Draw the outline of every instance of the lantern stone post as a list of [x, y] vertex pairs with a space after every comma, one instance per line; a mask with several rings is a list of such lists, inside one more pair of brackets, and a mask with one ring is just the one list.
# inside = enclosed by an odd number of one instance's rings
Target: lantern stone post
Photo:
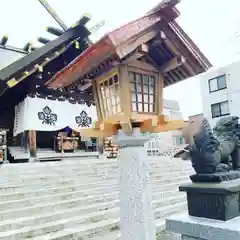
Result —
[[154, 213], [152, 207], [152, 192], [150, 180], [150, 165], [145, 153], [143, 145], [150, 139], [146, 136], [141, 136], [140, 128], [134, 128], [132, 133], [125, 133], [119, 129], [118, 133], [113, 138], [113, 142], [118, 144], [120, 147], [120, 151], [118, 159], [119, 173], [120, 203], [120, 219], [121, 239], [128, 240], [156, 240], [156, 231]]

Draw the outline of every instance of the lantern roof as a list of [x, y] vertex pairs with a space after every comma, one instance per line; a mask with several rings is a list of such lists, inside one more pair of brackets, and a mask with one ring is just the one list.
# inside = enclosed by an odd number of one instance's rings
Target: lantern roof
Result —
[[[54, 75], [46, 84], [48, 86], [52, 88], [63, 88], [84, 79], [92, 79], [103, 72], [112, 67], [125, 62], [126, 60], [135, 56], [154, 65], [164, 76], [164, 86], [168, 86], [190, 77], [194, 76], [205, 71], [212, 66], [208, 60], [196, 45], [175, 20], [180, 14], [175, 6], [180, 0], [166, 0], [163, 1], [142, 17], [123, 26], [107, 34], [97, 42], [88, 48], [73, 61]], [[147, 45], [147, 54], [144, 56], [139, 55], [139, 47], [143, 44]]]

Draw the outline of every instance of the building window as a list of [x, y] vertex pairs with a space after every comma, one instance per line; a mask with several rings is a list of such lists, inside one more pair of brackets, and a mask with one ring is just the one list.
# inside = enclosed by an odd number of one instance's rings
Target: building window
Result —
[[209, 91], [212, 92], [218, 91], [223, 89], [227, 88], [226, 77], [226, 75], [222, 75], [220, 76], [219, 76], [215, 78], [209, 80]]
[[211, 105], [212, 118], [214, 118], [223, 116], [228, 115], [230, 114], [229, 109], [229, 102], [227, 101], [223, 101], [225, 102], [216, 103]]
[[101, 102], [105, 117], [110, 116], [111, 116], [120, 112], [121, 112], [120, 100], [119, 93], [119, 82], [118, 75], [116, 74], [106, 79], [101, 81], [100, 84], [100, 102]]
[[177, 146], [185, 144], [185, 139], [181, 136], [175, 136], [175, 140], [174, 144], [179, 145]]
[[138, 73], [133, 72], [129, 72], [131, 85], [132, 106], [132, 111], [135, 112], [151, 112], [151, 113], [155, 112], [155, 98], [156, 90], [155, 92], [156, 84], [156, 78], [155, 76]]

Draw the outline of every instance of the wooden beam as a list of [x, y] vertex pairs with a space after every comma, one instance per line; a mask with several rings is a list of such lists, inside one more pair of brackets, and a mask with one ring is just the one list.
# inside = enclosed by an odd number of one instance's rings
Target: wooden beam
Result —
[[86, 84], [81, 86], [78, 86], [78, 88], [80, 91], [84, 91], [91, 87], [92, 85], [92, 83], [90, 82]]
[[178, 67], [185, 63], [186, 61], [185, 57], [181, 56], [176, 56], [178, 57], [175, 57], [171, 60], [163, 65], [160, 69], [162, 73], [166, 73], [172, 70], [173, 70]]
[[152, 133], [164, 132], [173, 130], [182, 129], [184, 125], [184, 121], [182, 120], [177, 120], [169, 121], [165, 123], [158, 123], [158, 125], [157, 126], [153, 126], [153, 122], [152, 119], [146, 119], [148, 120], [144, 120], [140, 125], [140, 128], [141, 132], [154, 132]]
[[164, 32], [162, 31], [160, 31], [160, 32], [156, 39], [153, 41], [152, 46], [159, 46], [160, 45], [167, 40], [167, 38]]
[[124, 63], [128, 63], [134, 60], [136, 60], [145, 55], [147, 55], [147, 54], [149, 50], [148, 45], [143, 43], [144, 44], [140, 44], [137, 48], [136, 50], [135, 50], [125, 57], [126, 60], [122, 62]]
[[104, 118], [102, 121], [105, 122], [114, 124], [119, 123], [122, 121], [124, 122], [128, 120], [128, 116], [127, 116], [122, 112], [120, 113], [119, 113], [115, 115]]
[[137, 51], [133, 51], [135, 52], [131, 53], [131, 55], [127, 56], [126, 60], [122, 62], [125, 64], [126, 64], [139, 58], [143, 56], [143, 54]]
[[184, 126], [184, 120], [172, 120], [174, 121], [169, 121], [165, 124], [159, 124], [157, 127], [153, 128], [151, 132], [155, 133], [162, 132], [170, 131], [175, 130], [182, 129]]
[[89, 128], [87, 129], [81, 129], [77, 131], [79, 131], [81, 136], [88, 137], [102, 138], [109, 137], [113, 136], [113, 135], [117, 133], [114, 131], [108, 131], [110, 132], [105, 131], [101, 131], [97, 129]]
[[156, 123], [155, 125], [156, 120], [154, 119], [148, 119], [144, 120], [142, 123], [141, 121], [140, 127], [140, 131], [144, 133], [145, 132], [150, 132], [153, 127], [156, 127]]
[[165, 42], [169, 49], [178, 56], [180, 56], [184, 55], [184, 58], [185, 56], [187, 60], [185, 65], [188, 69], [188, 70], [191, 75], [191, 76], [195, 76], [195, 75], [200, 72], [197, 71], [199, 63], [199, 62], [190, 52], [186, 45], [182, 43], [174, 33], [170, 30], [168, 24], [167, 27], [165, 29], [165, 33], [167, 37], [167, 39]]
[[147, 44], [143, 43], [141, 44], [140, 44], [138, 48], [137, 47], [138, 52], [143, 54], [144, 55], [145, 55], [149, 52], [149, 48]]
[[166, 33], [165, 35], [164, 31], [160, 31], [160, 39], [163, 41], [167, 40]]
[[126, 133], [132, 133], [133, 131], [132, 124], [130, 119], [129, 117], [127, 121], [120, 121], [120, 123], [122, 130]]
[[151, 116], [148, 114], [139, 114], [135, 112], [132, 112], [131, 115], [130, 119], [131, 118], [133, 122], [143, 122], [144, 120], [153, 119], [153, 121], [158, 121], [158, 117], [157, 115], [153, 115]]
[[126, 43], [122, 44], [119, 45], [116, 50], [117, 54], [120, 59], [124, 58], [130, 53], [134, 51], [140, 44], [148, 42], [155, 37], [158, 33], [158, 28], [157, 26], [153, 26], [153, 27], [148, 29], [147, 32], [145, 31], [140, 34], [139, 34], [133, 38], [129, 39]]
[[[150, 64], [142, 61], [137, 60], [133, 60], [128, 63], [128, 71], [133, 70], [133, 71], [137, 69], [140, 70], [147, 71], [151, 71], [157, 74], [159, 71], [159, 70], [154, 64]], [[146, 58], [148, 59], [147, 55]]]
[[100, 131], [111, 132], [115, 132], [116, 130], [115, 124], [106, 122], [101, 122], [99, 128]]
[[166, 124], [169, 120], [168, 116], [164, 115], [160, 115], [159, 117], [158, 115], [158, 123], [161, 124]]

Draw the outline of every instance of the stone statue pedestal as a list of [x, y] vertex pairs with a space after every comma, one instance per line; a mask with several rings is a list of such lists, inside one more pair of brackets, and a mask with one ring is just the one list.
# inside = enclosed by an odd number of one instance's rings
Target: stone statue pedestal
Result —
[[227, 172], [222, 172], [210, 174], [195, 174], [190, 176], [191, 181], [197, 183], [203, 182], [201, 183], [216, 183], [225, 181], [234, 180], [240, 178], [240, 171], [231, 171]]
[[240, 217], [235, 218], [228, 221], [221, 221], [195, 217], [190, 216], [186, 213], [181, 213], [167, 218], [165, 227], [167, 231], [174, 233], [181, 234], [182, 236], [181, 240], [240, 240]]
[[182, 234], [182, 240], [219, 240], [221, 235], [221, 239], [227, 239], [236, 240], [240, 239], [240, 213], [239, 209], [240, 205], [239, 203], [240, 195], [240, 178], [235, 180], [226, 181], [219, 183], [191, 183], [179, 186], [179, 191], [185, 191], [187, 195], [188, 213], [183, 213], [169, 217], [166, 221], [166, 230], [175, 233]]
[[192, 183], [180, 186], [179, 189], [181, 191], [186, 191], [187, 195], [188, 212], [190, 216], [200, 217], [204, 218], [220, 220], [225, 221], [239, 216], [239, 205], [240, 183], [240, 179], [235, 180], [227, 181], [220, 183]]
[[133, 133], [127, 134], [121, 131], [113, 138], [113, 142], [120, 146], [119, 157], [118, 156], [119, 174], [120, 202], [120, 223], [121, 239], [126, 240], [156, 240], [156, 230], [154, 214], [152, 207], [152, 193], [150, 183], [150, 177], [149, 172], [150, 166], [143, 146], [149, 139], [150, 137], [142, 136], [139, 130], [134, 128]]

